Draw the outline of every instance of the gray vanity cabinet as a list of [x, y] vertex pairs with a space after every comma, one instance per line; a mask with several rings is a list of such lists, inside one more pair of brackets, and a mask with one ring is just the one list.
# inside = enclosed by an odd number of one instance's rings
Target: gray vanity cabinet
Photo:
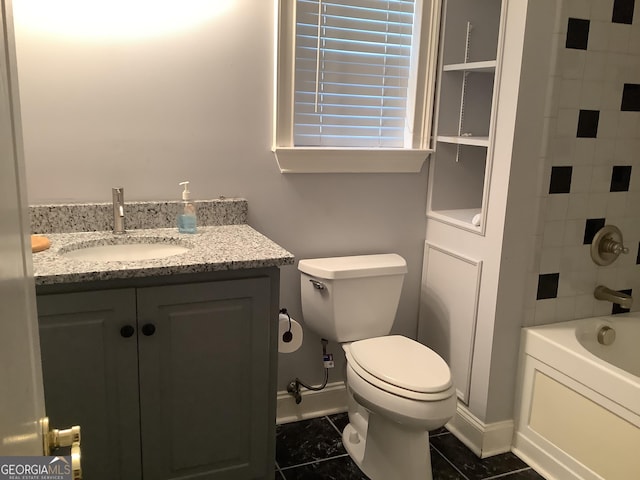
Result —
[[160, 480], [196, 478], [200, 480], [273, 478], [275, 426], [275, 335], [277, 308], [274, 304], [273, 281], [268, 275], [238, 279], [96, 291], [42, 295], [38, 296], [45, 391], [48, 413], [55, 424], [78, 423], [82, 425], [82, 448], [85, 479]]
[[120, 329], [136, 324], [136, 301], [134, 289], [100, 291], [37, 296], [44, 386], [48, 416], [52, 425], [81, 425], [82, 464], [85, 478], [98, 480], [140, 478], [140, 444], [138, 396], [138, 357], [136, 336], [122, 337]]
[[[138, 290], [139, 361], [143, 472], [145, 480], [152, 480], [196, 477], [209, 480], [264, 478], [265, 464], [269, 459], [269, 471], [273, 476], [274, 458], [268, 458], [267, 439], [276, 420], [269, 413], [270, 388], [269, 355], [270, 328], [276, 321], [269, 319], [269, 281], [266, 277], [222, 282], [144, 288]], [[146, 336], [152, 329], [144, 330], [150, 325], [155, 325], [155, 333]]]

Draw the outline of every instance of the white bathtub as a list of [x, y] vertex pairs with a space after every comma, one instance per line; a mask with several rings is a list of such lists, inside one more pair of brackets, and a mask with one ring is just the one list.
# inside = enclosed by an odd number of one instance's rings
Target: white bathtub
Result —
[[[516, 431], [514, 437], [514, 451], [549, 480], [623, 480], [640, 479], [640, 312], [613, 316], [592, 318], [523, 329], [516, 399]], [[609, 346], [598, 344], [598, 331], [606, 325], [616, 331], [616, 340]]]

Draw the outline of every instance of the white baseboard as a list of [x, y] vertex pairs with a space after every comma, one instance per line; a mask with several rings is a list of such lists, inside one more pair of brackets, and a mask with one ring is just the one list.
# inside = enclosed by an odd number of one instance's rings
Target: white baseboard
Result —
[[446, 426], [454, 435], [480, 458], [484, 458], [510, 451], [514, 429], [514, 422], [511, 420], [486, 424], [473, 415], [466, 406], [458, 402], [456, 414]]
[[302, 403], [296, 404], [294, 399], [287, 391], [280, 391], [277, 395], [277, 416], [276, 420], [277, 424], [281, 424], [338, 413], [347, 412], [347, 391], [344, 382], [335, 382], [327, 385], [323, 390], [317, 391], [313, 391], [302, 388]]
[[[563, 458], [567, 455], [558, 449], [552, 447], [556, 456], [552, 455], [551, 453], [532, 438], [528, 438], [525, 434], [518, 432], [514, 438], [513, 452], [547, 480], [584, 480], [603, 479], [592, 472], [585, 470], [583, 466], [576, 464], [576, 461], [571, 458]], [[576, 473], [580, 471], [581, 474]]]

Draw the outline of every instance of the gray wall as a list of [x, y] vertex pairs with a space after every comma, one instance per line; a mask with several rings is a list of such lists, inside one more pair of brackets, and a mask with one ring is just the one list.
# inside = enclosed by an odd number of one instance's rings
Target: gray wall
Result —
[[[199, 15], [200, 22], [186, 29], [140, 38], [98, 36], [98, 28], [89, 28], [96, 36], [74, 35], [73, 25], [65, 25], [63, 35], [34, 27], [24, 5], [15, 5], [16, 29], [29, 200], [31, 204], [97, 201], [110, 201], [110, 187], [123, 184], [129, 200], [179, 199], [178, 181], [190, 180], [194, 198], [245, 197], [249, 201], [249, 223], [300, 258], [366, 253], [397, 252], [406, 258], [410, 266], [393, 332], [415, 337], [425, 225], [426, 166], [421, 174], [349, 174], [281, 175], [271, 151], [272, 119], [274, 9], [271, 1], [235, 0], [217, 16]], [[322, 379], [319, 338], [306, 329], [304, 347], [294, 354], [280, 355], [279, 390], [295, 375], [314, 383]], [[281, 302], [295, 318], [301, 319], [298, 272], [294, 266], [282, 268]], [[342, 351], [333, 345], [339, 362], [329, 381], [342, 379]], [[45, 28], [55, 28], [56, 19], [49, 17]]]

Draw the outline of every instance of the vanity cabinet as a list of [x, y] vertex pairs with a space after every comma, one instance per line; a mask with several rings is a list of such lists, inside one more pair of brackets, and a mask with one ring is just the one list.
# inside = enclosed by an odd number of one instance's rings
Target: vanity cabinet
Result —
[[[498, 94], [496, 86], [500, 55], [501, 21], [502, 0], [445, 0], [443, 8], [435, 126], [435, 152], [431, 165], [428, 210], [429, 217], [479, 233], [484, 232], [488, 191], [490, 182], [496, 105]], [[473, 217], [480, 213], [480, 222], [472, 223]]]
[[140, 478], [140, 457], [138, 375], [138, 360], [136, 335], [124, 339], [119, 330], [128, 325], [136, 325], [136, 297], [133, 289], [49, 295], [38, 295], [37, 300], [43, 373], [47, 413], [52, 424], [66, 420], [69, 425], [81, 425], [82, 464], [85, 478], [107, 479]]
[[165, 480], [181, 478], [216, 479], [260, 479], [273, 477], [275, 430], [275, 395], [278, 270], [273, 268], [270, 274], [181, 284], [132, 286], [91, 291], [38, 294], [38, 305], [46, 403], [51, 422], [80, 424], [82, 429], [82, 461], [85, 477], [94, 480]]

